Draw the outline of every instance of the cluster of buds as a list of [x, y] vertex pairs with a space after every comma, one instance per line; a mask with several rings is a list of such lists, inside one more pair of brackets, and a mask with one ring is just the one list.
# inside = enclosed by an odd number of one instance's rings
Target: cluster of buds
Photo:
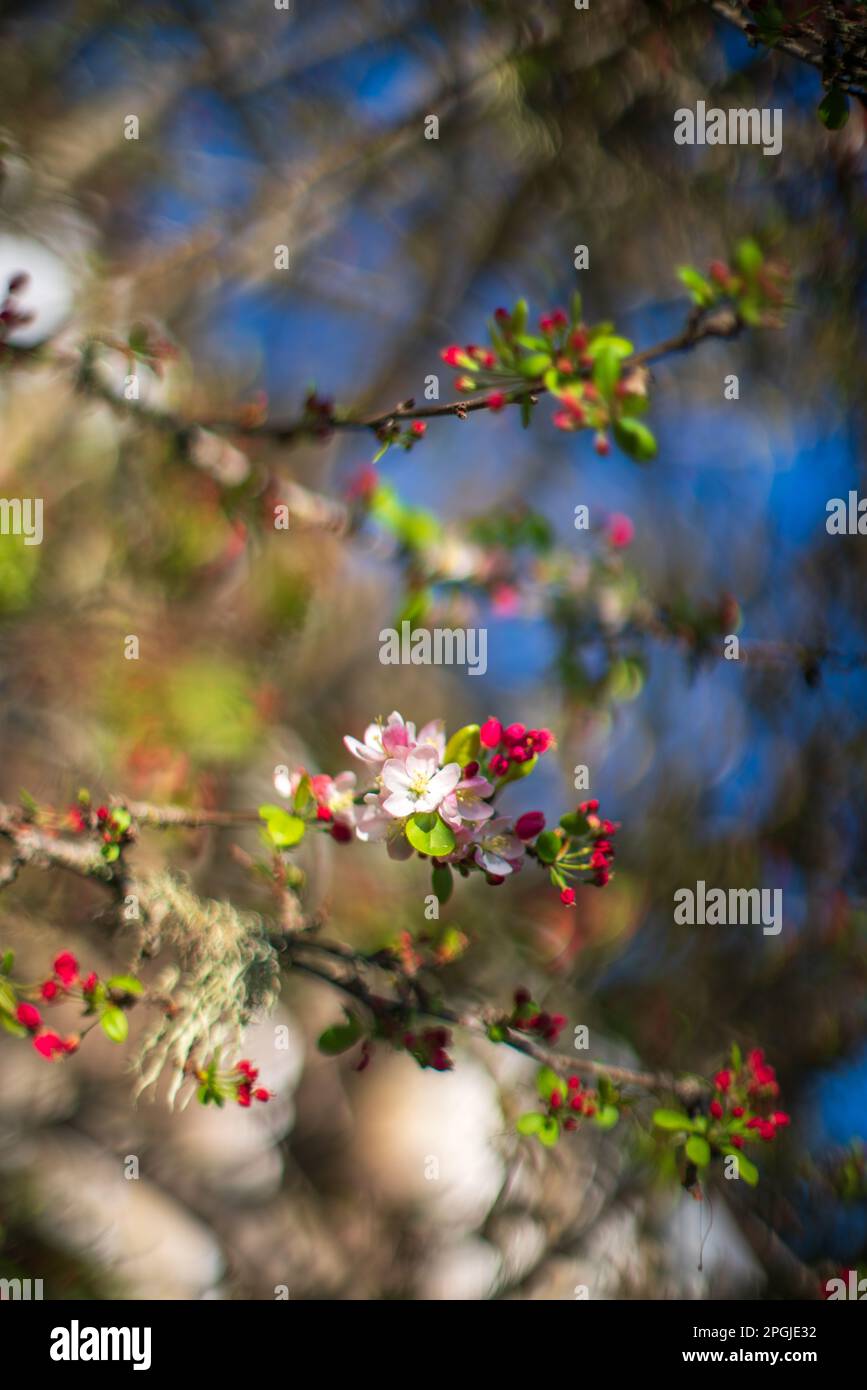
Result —
[[208, 1066], [194, 1071], [198, 1083], [197, 1098], [201, 1104], [213, 1103], [220, 1107], [230, 1100], [244, 1108], [249, 1108], [253, 1100], [264, 1103], [272, 1098], [272, 1093], [263, 1087], [255, 1086], [260, 1072], [249, 1060], [243, 1059], [227, 1069], [220, 1069], [220, 1057], [217, 1053]]
[[781, 322], [780, 311], [785, 307], [790, 271], [784, 262], [768, 258], [754, 238], [747, 238], [737, 243], [730, 263], [718, 259], [711, 263], [706, 277], [691, 266], [681, 267], [678, 273], [697, 307], [703, 311], [722, 305], [731, 305], [741, 322], [750, 326], [779, 327]]
[[590, 326], [583, 321], [580, 294], [572, 298], [570, 313], [559, 307], [540, 316], [537, 333], [528, 332], [528, 307], [522, 299], [513, 310], [497, 309], [489, 326], [490, 346], [452, 344], [441, 351], [442, 360], [460, 372], [454, 385], [459, 392], [488, 391], [483, 403], [495, 413], [511, 402], [520, 402], [526, 423], [542, 389], [558, 402], [552, 421], [557, 428], [570, 432], [586, 430], [593, 432], [596, 451], [603, 456], [610, 452], [609, 430], [626, 454], [643, 462], [656, 455], [656, 441], [648, 428], [637, 417], [647, 409], [647, 371], [630, 363], [634, 345], [614, 333], [608, 324]]
[[554, 745], [553, 733], [546, 729], [528, 729], [521, 722], [504, 726], [495, 718], [489, 717], [481, 727], [480, 732], [481, 746], [490, 752], [486, 770], [497, 779], [506, 777], [514, 766], [530, 762]]
[[52, 975], [37, 985], [27, 986], [18, 984], [10, 977], [15, 957], [8, 951], [0, 964], [0, 1026], [17, 1037], [31, 1037], [36, 1051], [48, 1060], [54, 1060], [78, 1050], [80, 1036], [73, 1034], [65, 1037], [45, 1027], [41, 1009], [76, 1000], [83, 1005], [83, 1014], [97, 1019], [105, 1035], [115, 1042], [122, 1042], [128, 1034], [128, 1022], [123, 1005], [129, 1004], [142, 990], [141, 982], [133, 976], [115, 976], [103, 982], [93, 970], [85, 975], [80, 972], [78, 961], [71, 951], [62, 951], [55, 958]]
[[502, 1025], [493, 1025], [496, 1032], [488, 1031], [494, 1041], [501, 1041], [504, 1035], [503, 1029], [508, 1028], [534, 1036], [541, 1041], [552, 1045], [556, 1044], [567, 1021], [565, 1016], [559, 1013], [551, 1014], [546, 1011], [533, 999], [529, 990], [521, 986], [514, 992], [514, 1007], [510, 1016], [502, 1021]]
[[739, 1047], [735, 1044], [731, 1050], [730, 1063], [716, 1073], [713, 1079], [714, 1094], [706, 1114], [676, 1110], [663, 1109], [654, 1112], [654, 1123], [659, 1129], [673, 1133], [676, 1144], [683, 1147], [684, 1183], [689, 1187], [694, 1186], [697, 1173], [717, 1156], [738, 1158], [738, 1176], [753, 1186], [758, 1180], [758, 1170], [743, 1152], [745, 1144], [760, 1140], [771, 1142], [777, 1137], [778, 1131], [791, 1123], [788, 1113], [775, 1108], [779, 1087], [774, 1068], [767, 1063], [762, 1049], [753, 1049], [744, 1061]]
[[[404, 429], [397, 420], [390, 420], [375, 431], [380, 447], [374, 458], [374, 463], [378, 461], [390, 447], [396, 446], [408, 451], [425, 436], [427, 428], [426, 423], [421, 420], [414, 420]], [[411, 400], [404, 403], [406, 409], [412, 409], [414, 404]]]
[[731, 1144], [738, 1149], [743, 1148], [745, 1138], [754, 1137], [770, 1142], [776, 1138], [778, 1130], [790, 1125], [790, 1116], [785, 1112], [772, 1108], [772, 1103], [779, 1097], [779, 1086], [774, 1068], [767, 1063], [762, 1049], [754, 1049], [748, 1053], [745, 1066], [740, 1064], [738, 1054], [734, 1054], [733, 1060], [739, 1063], [718, 1071], [714, 1078], [715, 1095], [708, 1108], [712, 1120], [724, 1122], [732, 1120], [752, 1135], [734, 1132], [729, 1135]]
[[601, 1129], [611, 1129], [620, 1119], [619, 1095], [607, 1077], [601, 1075], [598, 1090], [584, 1088], [579, 1077], [571, 1074], [565, 1082], [551, 1067], [543, 1066], [537, 1074], [537, 1090], [543, 1105], [543, 1109], [525, 1113], [517, 1120], [518, 1133], [527, 1136], [535, 1136], [545, 1147], [552, 1147], [557, 1141], [562, 1131], [572, 1132], [579, 1128], [580, 1119], [592, 1120]]
[[403, 1046], [415, 1059], [423, 1070], [429, 1067], [437, 1071], [445, 1071], [453, 1069], [453, 1060], [448, 1056], [447, 1049], [451, 1044], [451, 1034], [448, 1029], [439, 1026], [425, 1029], [421, 1033], [407, 1032], [402, 1039]]
[[595, 798], [579, 804], [577, 810], [561, 817], [558, 828], [551, 830], [545, 829], [545, 820], [541, 812], [526, 813], [516, 821], [515, 832], [520, 838], [532, 842], [527, 845], [527, 852], [548, 868], [552, 885], [559, 890], [561, 902], [567, 906], [574, 906], [577, 895], [569, 880], [604, 887], [610, 880], [615, 852], [612, 841], [619, 824], [598, 816], [599, 802]]
[[79, 793], [77, 801], [67, 810], [66, 823], [77, 834], [97, 833], [102, 841], [101, 856], [109, 863], [117, 861], [123, 847], [133, 839], [132, 817], [129, 811], [121, 806], [109, 808], [103, 805], [93, 809], [89, 792], [83, 788]]

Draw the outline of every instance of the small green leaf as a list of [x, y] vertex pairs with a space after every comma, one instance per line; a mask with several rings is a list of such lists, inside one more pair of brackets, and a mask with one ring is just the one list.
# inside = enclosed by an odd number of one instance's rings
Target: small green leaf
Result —
[[711, 282], [690, 266], [682, 266], [677, 269], [678, 278], [690, 290], [692, 299], [698, 306], [705, 307], [713, 303], [716, 297], [716, 293]]
[[543, 1122], [542, 1126], [537, 1133], [537, 1137], [542, 1144], [547, 1147], [551, 1147], [555, 1146], [559, 1138], [560, 1132], [560, 1126], [558, 1121], [553, 1117], [547, 1117]]
[[517, 335], [522, 334], [525, 329], [528, 317], [528, 305], [526, 300], [522, 298], [518, 300], [512, 312], [511, 319], [511, 326], [513, 335]]
[[295, 812], [302, 812], [313, 797], [312, 784], [309, 774], [305, 772], [299, 781], [293, 800], [293, 808]]
[[710, 1145], [706, 1139], [698, 1135], [692, 1135], [686, 1143], [686, 1157], [698, 1167], [703, 1167], [709, 1164], [711, 1157]]
[[603, 340], [603, 344], [599, 351], [594, 354], [593, 380], [596, 387], [606, 400], [611, 400], [620, 375], [620, 354], [611, 346], [611, 340]]
[[455, 761], [464, 767], [468, 762], [477, 760], [480, 749], [480, 726], [476, 724], [468, 724], [455, 732], [447, 743], [443, 759], [444, 765]]
[[361, 1021], [356, 1015], [348, 1013], [345, 1023], [333, 1025], [325, 1030], [319, 1037], [317, 1045], [320, 1051], [326, 1055], [332, 1056], [337, 1055], [351, 1048], [361, 1036], [363, 1031]]
[[527, 1136], [537, 1134], [545, 1125], [546, 1117], [539, 1112], [526, 1112], [519, 1117], [516, 1126], [518, 1132], [523, 1135]]
[[453, 877], [451, 868], [447, 865], [434, 865], [432, 872], [432, 884], [433, 892], [440, 904], [445, 904], [451, 896], [453, 889]]
[[102, 846], [100, 851], [102, 856], [106, 862], [111, 863], [117, 860], [120, 855], [120, 847], [116, 844], [109, 843]]
[[565, 830], [571, 837], [581, 837], [587, 834], [589, 830], [589, 825], [586, 817], [578, 812], [571, 812], [563, 815], [560, 819], [559, 823], [561, 828]]
[[0, 973], [8, 976], [11, 974], [14, 963], [15, 956], [13, 950], [7, 950], [0, 961]]
[[17, 1006], [17, 998], [13, 989], [0, 979], [0, 1010], [14, 1016]]
[[0, 1026], [8, 1033], [13, 1036], [20, 1038], [27, 1036], [28, 1030], [15, 1019], [4, 1012], [0, 1012]]
[[302, 839], [306, 829], [305, 822], [299, 817], [278, 806], [267, 804], [259, 807], [259, 814], [265, 822], [271, 843], [278, 849], [292, 847]]
[[735, 1073], [739, 1072], [742, 1066], [742, 1053], [738, 1043], [733, 1043], [731, 1050], [731, 1060], [732, 1068]]
[[756, 1165], [742, 1153], [736, 1151], [736, 1156], [738, 1163], [738, 1172], [739, 1178], [746, 1182], [750, 1186], [756, 1186], [759, 1180], [759, 1171]]
[[620, 1113], [617, 1107], [613, 1105], [603, 1105], [596, 1113], [594, 1117], [594, 1121], [597, 1126], [605, 1130], [613, 1128], [618, 1122], [620, 1117]]
[[136, 977], [129, 975], [117, 975], [108, 979], [105, 983], [107, 988], [116, 990], [131, 995], [139, 995], [143, 993], [144, 986]]
[[407, 839], [414, 849], [425, 855], [440, 858], [446, 856], [454, 850], [456, 841], [453, 830], [435, 813], [418, 813], [407, 820], [405, 833]]
[[819, 119], [826, 128], [833, 131], [838, 130], [845, 126], [849, 118], [849, 102], [845, 93], [838, 88], [832, 87], [825, 96], [818, 109]]
[[112, 809], [110, 816], [112, 824], [116, 831], [122, 833], [128, 830], [131, 824], [132, 818], [130, 812], [124, 807], [117, 807]]
[[658, 1128], [670, 1131], [681, 1131], [692, 1132], [694, 1128], [693, 1123], [685, 1113], [669, 1109], [657, 1109], [653, 1115], [653, 1123]]
[[115, 1043], [121, 1043], [125, 1041], [128, 1035], [129, 1025], [126, 1013], [121, 1009], [115, 1006], [110, 1006], [104, 1010], [100, 1020], [100, 1025], [108, 1038]]
[[648, 462], [657, 456], [657, 442], [651, 430], [641, 422], [631, 417], [624, 417], [613, 422], [613, 432], [615, 440], [627, 455], [639, 462]]
[[522, 358], [519, 363], [521, 374], [531, 379], [541, 378], [551, 365], [550, 353], [536, 352]]
[[542, 1099], [549, 1100], [554, 1091], [559, 1090], [562, 1094], [566, 1089], [565, 1084], [552, 1068], [543, 1066], [537, 1074], [536, 1083], [538, 1092]]
[[753, 238], [745, 238], [737, 244], [734, 255], [735, 266], [747, 277], [754, 277], [761, 268], [764, 262], [764, 255], [757, 241]]

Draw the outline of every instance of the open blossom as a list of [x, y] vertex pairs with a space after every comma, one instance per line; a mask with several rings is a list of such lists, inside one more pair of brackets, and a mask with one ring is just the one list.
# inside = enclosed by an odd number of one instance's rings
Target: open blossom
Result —
[[383, 763], [388, 759], [400, 756], [415, 744], [415, 726], [411, 723], [407, 724], [399, 712], [393, 711], [388, 717], [385, 723], [375, 722], [366, 727], [363, 742], [349, 735], [344, 737], [344, 745], [355, 757], [364, 762], [375, 765]]
[[384, 787], [390, 793], [383, 802], [384, 809], [396, 817], [407, 817], [416, 813], [429, 813], [437, 810], [441, 803], [456, 787], [461, 778], [461, 769], [459, 763], [450, 763], [440, 770], [437, 750], [432, 746], [425, 744], [417, 747], [406, 755], [405, 759], [390, 759], [383, 765], [382, 778]]
[[444, 798], [439, 808], [441, 817], [454, 829], [458, 828], [462, 821], [482, 822], [490, 819], [494, 814], [494, 809], [484, 798], [492, 794], [495, 788], [486, 778], [477, 774], [469, 777], [465, 775], [452, 792]]
[[524, 843], [513, 833], [511, 822], [506, 817], [498, 817], [479, 826], [476, 830], [473, 838], [476, 845], [474, 858], [477, 864], [490, 874], [500, 878], [513, 872], [519, 866], [525, 852]]

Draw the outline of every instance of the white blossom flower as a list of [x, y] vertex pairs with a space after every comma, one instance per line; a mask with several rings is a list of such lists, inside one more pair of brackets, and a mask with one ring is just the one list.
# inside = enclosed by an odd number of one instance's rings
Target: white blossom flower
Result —
[[450, 763], [440, 770], [438, 753], [434, 747], [424, 744], [410, 751], [404, 759], [390, 759], [383, 765], [382, 778], [384, 787], [390, 794], [383, 802], [384, 809], [396, 817], [407, 817], [416, 813], [429, 813], [437, 810], [442, 800], [454, 790], [461, 778], [461, 769], [459, 763]]

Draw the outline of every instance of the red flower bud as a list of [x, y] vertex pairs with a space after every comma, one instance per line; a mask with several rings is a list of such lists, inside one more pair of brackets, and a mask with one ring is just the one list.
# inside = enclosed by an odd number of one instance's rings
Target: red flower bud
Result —
[[515, 833], [521, 840], [532, 840], [545, 828], [545, 817], [541, 811], [530, 811], [521, 815], [515, 823]]
[[571, 887], [567, 887], [561, 890], [560, 897], [561, 902], [565, 905], [570, 906], [574, 905], [575, 901], [575, 890]]
[[711, 1116], [716, 1119], [721, 1119], [723, 1115], [723, 1108], [719, 1101], [713, 1100], [711, 1103], [709, 1108]]
[[480, 732], [480, 738], [482, 745], [490, 749], [496, 748], [501, 743], [503, 734], [502, 725], [496, 719], [490, 718], [482, 725]]
[[54, 972], [63, 985], [68, 987], [78, 978], [78, 963], [74, 955], [67, 951], [59, 954], [54, 961]]
[[29, 1029], [34, 1029], [40, 1026], [42, 1021], [41, 1016], [37, 1008], [32, 1004], [25, 1002], [19, 1003], [16, 1012], [17, 1021]]

